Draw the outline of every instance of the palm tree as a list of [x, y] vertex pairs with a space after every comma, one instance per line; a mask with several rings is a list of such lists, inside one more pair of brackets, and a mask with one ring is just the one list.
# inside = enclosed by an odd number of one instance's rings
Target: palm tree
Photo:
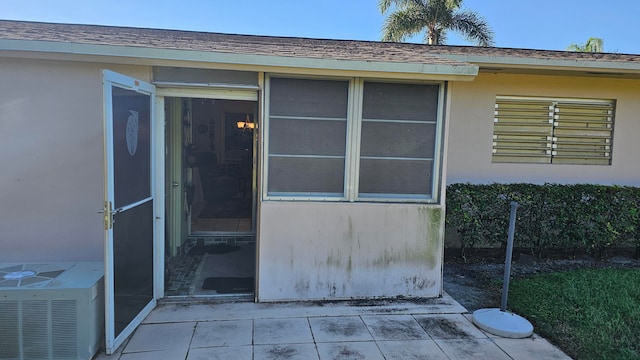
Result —
[[447, 30], [459, 32], [465, 37], [481, 46], [491, 46], [493, 42], [493, 32], [484, 19], [474, 11], [466, 10], [459, 10], [463, 0], [379, 0], [378, 7], [383, 15], [394, 5], [394, 9], [386, 19], [383, 28], [383, 41], [403, 41], [407, 38], [425, 31], [424, 42], [430, 45], [441, 45], [445, 43]]
[[567, 51], [584, 52], [593, 52], [595, 53], [604, 51], [603, 44], [604, 43], [603, 39], [594, 37], [590, 37], [584, 45], [572, 44], [566, 49]]

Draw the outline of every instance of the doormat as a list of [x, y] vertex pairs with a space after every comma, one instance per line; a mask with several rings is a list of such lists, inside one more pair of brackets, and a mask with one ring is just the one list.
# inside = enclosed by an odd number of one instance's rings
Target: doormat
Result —
[[218, 244], [216, 245], [199, 245], [192, 248], [188, 251], [188, 255], [203, 255], [207, 253], [210, 254], [223, 254], [238, 251], [242, 248], [238, 246], [223, 244]]
[[245, 293], [252, 293], [254, 290], [254, 277], [207, 277], [204, 282], [202, 288], [206, 290], [216, 290], [220, 294]]

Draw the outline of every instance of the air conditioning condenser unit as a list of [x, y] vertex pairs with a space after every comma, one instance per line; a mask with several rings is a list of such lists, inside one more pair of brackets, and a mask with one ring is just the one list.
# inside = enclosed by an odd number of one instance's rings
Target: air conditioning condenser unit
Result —
[[76, 263], [0, 263], [0, 360], [28, 360], [43, 359], [52, 360], [91, 359], [102, 344], [104, 324], [104, 266], [102, 262], [78, 262]]

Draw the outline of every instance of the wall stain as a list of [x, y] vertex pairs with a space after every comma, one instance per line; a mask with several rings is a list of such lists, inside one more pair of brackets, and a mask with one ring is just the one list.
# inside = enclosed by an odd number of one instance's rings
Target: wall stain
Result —
[[310, 281], [308, 280], [300, 279], [296, 282], [295, 286], [295, 290], [298, 295], [302, 297], [306, 296], [308, 294], [310, 286]]
[[330, 297], [334, 297], [336, 296], [337, 288], [335, 283], [332, 283], [328, 285], [329, 295]]

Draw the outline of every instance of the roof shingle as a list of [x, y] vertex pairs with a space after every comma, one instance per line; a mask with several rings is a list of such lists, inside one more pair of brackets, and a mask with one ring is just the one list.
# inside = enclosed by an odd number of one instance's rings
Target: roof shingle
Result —
[[628, 63], [640, 64], [640, 55], [609, 53], [590, 53], [559, 51], [489, 47], [459, 46], [436, 46], [420, 44], [346, 40], [336, 40], [287, 37], [226, 34], [188, 31], [90, 25], [46, 23], [0, 20], [0, 39], [43, 41], [85, 44], [122, 46], [157, 49], [172, 49], [177, 50], [307, 58], [419, 64], [465, 66], [471, 62], [482, 63], [494, 58], [512, 58], [546, 60], [560, 60], [572, 62], [586, 61], [608, 63]]

